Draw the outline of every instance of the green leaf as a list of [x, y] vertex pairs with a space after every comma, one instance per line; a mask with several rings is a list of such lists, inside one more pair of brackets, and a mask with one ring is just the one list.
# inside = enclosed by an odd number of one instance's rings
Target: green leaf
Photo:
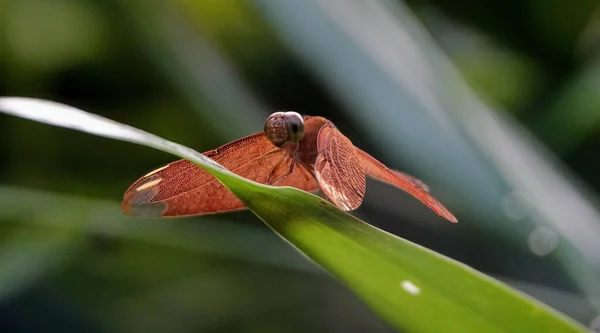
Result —
[[369, 305], [388, 323], [399, 331], [426, 332], [584, 332], [583, 328], [568, 318], [492, 279], [448, 258], [375, 228], [338, 209], [317, 196], [290, 187], [273, 187], [255, 183], [234, 174], [196, 151], [140, 130], [64, 105], [52, 102], [25, 98], [0, 98], [0, 110], [6, 113], [54, 125], [148, 146], [188, 159], [214, 175], [272, 229], [291, 244], [343, 282]]

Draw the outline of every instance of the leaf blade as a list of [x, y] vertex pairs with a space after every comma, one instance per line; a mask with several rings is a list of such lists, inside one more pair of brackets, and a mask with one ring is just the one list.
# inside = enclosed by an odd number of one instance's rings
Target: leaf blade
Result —
[[[397, 329], [418, 332], [458, 331], [465, 332], [529, 332], [536, 331], [571, 332], [584, 332], [582, 327], [560, 314], [461, 264], [434, 252], [375, 228], [336, 208], [319, 197], [290, 187], [275, 187], [259, 184], [236, 175], [194, 150], [132, 127], [71, 107], [50, 101], [13, 97], [0, 99], [0, 111], [17, 116], [49, 124], [78, 130], [97, 135], [152, 147], [188, 159], [205, 169], [217, 178], [271, 228], [292, 245], [344, 282], [386, 321]], [[451, 278], [452, 285], [439, 277]]]

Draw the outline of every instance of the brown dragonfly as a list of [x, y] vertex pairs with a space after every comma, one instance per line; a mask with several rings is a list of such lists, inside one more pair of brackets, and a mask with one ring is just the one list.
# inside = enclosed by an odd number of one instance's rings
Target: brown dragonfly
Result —
[[[310, 192], [320, 191], [336, 206], [345, 211], [354, 210], [361, 205], [366, 189], [366, 175], [394, 186], [409, 193], [438, 214], [451, 222], [457, 222], [455, 216], [428, 192], [429, 188], [421, 181], [404, 173], [390, 169], [364, 151], [354, 146], [350, 140], [340, 132], [332, 122], [322, 117], [314, 116], [302, 116], [295, 112], [276, 112], [267, 118], [263, 131], [231, 142], [203, 154], [236, 174], [259, 183], [277, 186], [289, 186]], [[137, 216], [181, 216], [209, 214], [245, 209], [244, 204], [231, 193], [215, 178], [201, 168], [186, 160], [179, 160], [153, 170], [132, 184], [125, 193], [122, 208], [125, 214]]]

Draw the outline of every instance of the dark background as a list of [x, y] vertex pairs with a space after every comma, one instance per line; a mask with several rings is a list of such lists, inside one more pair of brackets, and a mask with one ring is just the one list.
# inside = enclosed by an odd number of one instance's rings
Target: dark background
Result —
[[[405, 170], [424, 180], [460, 219], [458, 226], [447, 224], [407, 195], [380, 183], [369, 182], [366, 201], [355, 214], [373, 225], [457, 259], [506, 282], [591, 326], [600, 308], [597, 194], [599, 188], [600, 126], [600, 7], [597, 1], [394, 1], [176, 1], [166, 5], [159, 1], [109, 0], [4, 0], [0, 2], [0, 95], [44, 98], [65, 103], [150, 132], [203, 152], [261, 129], [266, 116], [281, 109], [328, 117], [356, 144], [394, 168]], [[390, 331], [354, 295], [282, 242], [249, 212], [197, 218], [143, 221], [123, 217], [118, 206], [124, 190], [142, 174], [174, 159], [155, 150], [0, 115], [0, 330], [8, 332], [385, 332]], [[492, 130], [495, 118], [503, 127], [502, 135]], [[411, 46], [422, 53], [414, 58]]]

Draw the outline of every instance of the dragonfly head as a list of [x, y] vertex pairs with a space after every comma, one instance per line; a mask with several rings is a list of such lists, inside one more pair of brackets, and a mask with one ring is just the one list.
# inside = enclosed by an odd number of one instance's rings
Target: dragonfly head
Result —
[[295, 112], [277, 112], [270, 115], [267, 119], [264, 127], [264, 131], [267, 137], [275, 146], [279, 147], [283, 146], [287, 143], [298, 143], [304, 136], [304, 122], [302, 116]]

